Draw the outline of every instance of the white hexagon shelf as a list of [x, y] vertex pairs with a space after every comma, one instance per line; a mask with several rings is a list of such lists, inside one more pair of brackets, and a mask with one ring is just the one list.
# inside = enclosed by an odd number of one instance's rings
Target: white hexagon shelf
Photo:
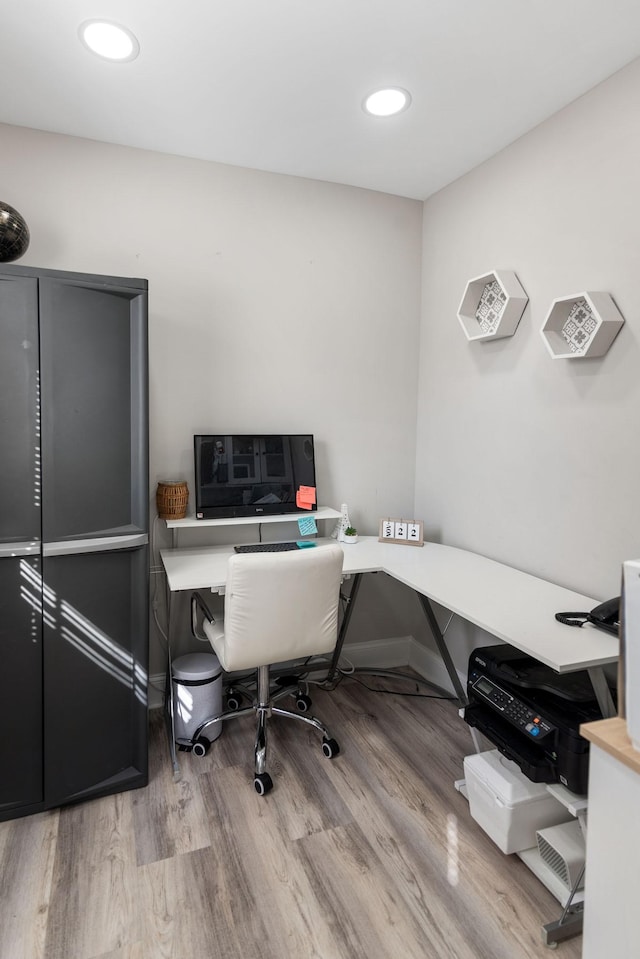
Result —
[[508, 271], [493, 271], [469, 280], [458, 311], [458, 318], [469, 341], [496, 339], [513, 335], [517, 327], [528, 301], [528, 297], [514, 272]]
[[600, 357], [606, 353], [625, 321], [609, 293], [603, 292], [584, 292], [554, 300], [540, 333], [549, 352], [554, 359], [593, 357]]

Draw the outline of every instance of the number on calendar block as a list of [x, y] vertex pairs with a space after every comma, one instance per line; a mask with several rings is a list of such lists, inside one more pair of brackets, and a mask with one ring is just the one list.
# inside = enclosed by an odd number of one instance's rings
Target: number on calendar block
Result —
[[392, 518], [389, 517], [380, 519], [379, 532], [379, 541], [408, 545], [423, 546], [423, 522], [421, 521]]

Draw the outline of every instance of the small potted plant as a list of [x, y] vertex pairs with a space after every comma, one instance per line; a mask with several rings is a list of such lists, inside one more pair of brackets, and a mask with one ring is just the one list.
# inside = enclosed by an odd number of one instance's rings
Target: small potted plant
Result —
[[358, 542], [358, 536], [356, 528], [349, 526], [344, 530], [343, 536], [344, 542], [350, 544], [354, 544]]

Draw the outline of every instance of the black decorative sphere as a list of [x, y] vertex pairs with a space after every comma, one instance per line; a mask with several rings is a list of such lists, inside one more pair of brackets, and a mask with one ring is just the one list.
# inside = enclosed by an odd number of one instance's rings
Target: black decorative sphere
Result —
[[8, 204], [0, 201], [0, 262], [10, 262], [19, 258], [25, 253], [29, 245], [30, 237], [28, 226], [20, 213]]

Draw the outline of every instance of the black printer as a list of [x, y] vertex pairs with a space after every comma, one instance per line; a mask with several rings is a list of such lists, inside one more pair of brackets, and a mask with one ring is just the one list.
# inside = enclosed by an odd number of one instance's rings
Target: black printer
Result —
[[467, 690], [469, 705], [465, 707], [465, 722], [477, 729], [498, 748], [501, 753], [519, 766], [524, 775], [534, 782], [550, 783], [559, 782], [575, 793], [586, 794], [588, 785], [589, 744], [578, 732], [581, 724], [603, 718], [586, 670], [569, 674], [559, 674], [509, 644], [475, 648], [469, 659]]

